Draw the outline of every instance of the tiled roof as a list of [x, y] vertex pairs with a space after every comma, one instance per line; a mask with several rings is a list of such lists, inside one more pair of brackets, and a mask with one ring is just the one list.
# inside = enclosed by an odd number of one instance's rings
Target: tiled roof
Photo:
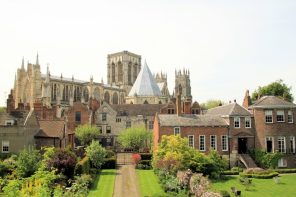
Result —
[[40, 121], [39, 120], [40, 127], [40, 129], [39, 132], [34, 136], [39, 137], [48, 137], [63, 138], [64, 132], [64, 121], [56, 120], [44, 120]]
[[278, 97], [274, 96], [264, 96], [258, 100], [252, 105], [248, 108], [250, 109], [257, 108], [296, 108], [296, 106], [295, 104], [284, 100]]
[[165, 104], [122, 104], [118, 105], [111, 105], [112, 108], [116, 111], [118, 116], [122, 116], [126, 115], [131, 116], [143, 115], [148, 116], [153, 116], [157, 113], [155, 112], [160, 112], [161, 108], [165, 107], [167, 105]]
[[129, 93], [128, 96], [132, 97], [135, 96], [161, 96], [162, 94], [146, 62], [145, 62], [143, 67], [141, 69], [134, 84]]
[[212, 115], [236, 116], [249, 116], [252, 114], [249, 111], [240, 105], [234, 102], [234, 103], [229, 104], [213, 108], [208, 110], [207, 113], [207, 114]]
[[175, 114], [159, 114], [158, 117], [160, 125], [161, 126], [195, 126], [199, 127], [212, 126], [218, 126], [227, 127], [228, 125], [226, 121], [220, 116], [214, 115], [195, 115], [191, 114], [185, 115], [179, 115], [179, 116]]
[[6, 120], [15, 120], [16, 118], [12, 116], [5, 112], [1, 113], [0, 114], [0, 125], [5, 125]]

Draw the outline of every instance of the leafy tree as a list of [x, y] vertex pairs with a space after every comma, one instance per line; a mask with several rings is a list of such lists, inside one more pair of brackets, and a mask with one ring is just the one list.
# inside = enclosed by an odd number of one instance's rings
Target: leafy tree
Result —
[[105, 158], [107, 154], [106, 150], [100, 145], [99, 141], [97, 141], [93, 140], [91, 144], [87, 147], [86, 148], [86, 154], [89, 158], [91, 162], [94, 167], [99, 168], [103, 165]]
[[74, 173], [74, 171], [77, 161], [76, 155], [72, 152], [69, 150], [55, 150], [55, 152], [47, 162], [48, 162], [48, 166], [50, 169], [53, 168], [57, 169], [57, 172], [65, 175], [69, 178], [72, 178]]
[[294, 99], [292, 94], [291, 91], [292, 88], [287, 86], [281, 79], [262, 87], [260, 86], [259, 85], [258, 89], [253, 92], [252, 96], [252, 100], [256, 100], [260, 97], [264, 96], [269, 95], [277, 96], [291, 102], [293, 102]]
[[150, 147], [150, 145], [152, 138], [152, 132], [147, 130], [143, 127], [132, 127], [134, 128], [129, 128], [121, 132], [118, 137], [118, 142], [125, 148], [132, 148], [136, 149]]
[[99, 132], [98, 128], [94, 126], [88, 125], [90, 124], [86, 124], [84, 125], [79, 125], [75, 130], [75, 136], [83, 145], [87, 145], [90, 144], [93, 139], [98, 138], [100, 133]]
[[206, 103], [202, 103], [201, 105], [202, 109], [207, 109], [205, 110], [217, 107], [224, 104], [224, 102], [220, 100], [211, 99], [211, 100], [206, 101]]
[[6, 112], [6, 107], [0, 107], [0, 112], [3, 113], [1, 112]]
[[25, 149], [21, 151], [18, 157], [16, 164], [17, 167], [16, 172], [18, 176], [23, 178], [31, 176], [38, 169], [40, 165], [41, 155], [38, 150], [37, 150], [34, 148], [28, 148], [30, 149]]

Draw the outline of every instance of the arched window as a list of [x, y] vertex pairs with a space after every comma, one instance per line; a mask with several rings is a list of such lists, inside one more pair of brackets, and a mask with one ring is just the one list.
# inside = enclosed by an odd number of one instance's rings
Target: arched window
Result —
[[94, 91], [94, 97], [98, 102], [100, 98], [100, 92], [98, 87], [96, 87]]
[[118, 95], [116, 91], [113, 95], [113, 99], [112, 97], [113, 102], [111, 103], [115, 104], [118, 104]]
[[57, 91], [57, 87], [55, 83], [53, 86], [53, 98], [52, 96], [53, 101], [56, 101]]
[[88, 102], [89, 98], [89, 93], [88, 88], [84, 88], [83, 94], [85, 102]]
[[115, 82], [115, 65], [116, 64], [112, 63], [112, 71], [111, 69], [112, 78], [111, 82]]
[[82, 101], [81, 100], [81, 91], [80, 87], [75, 87], [74, 92], [74, 102]]
[[120, 100], [121, 104], [124, 104], [125, 102], [125, 98], [123, 93], [121, 93]]
[[69, 101], [69, 89], [68, 84], [65, 88], [65, 100], [68, 101]]
[[132, 85], [131, 77], [132, 73], [131, 69], [132, 71], [132, 64], [133, 63], [129, 62], [128, 67], [128, 84], [131, 85]]
[[133, 67], [133, 80], [135, 81], [137, 77], [137, 69], [138, 65], [136, 63]]
[[118, 65], [118, 82], [123, 82], [123, 66], [121, 62], [119, 60]]
[[110, 95], [108, 91], [106, 91], [104, 95], [104, 101], [108, 103], [109, 105], [110, 101]]

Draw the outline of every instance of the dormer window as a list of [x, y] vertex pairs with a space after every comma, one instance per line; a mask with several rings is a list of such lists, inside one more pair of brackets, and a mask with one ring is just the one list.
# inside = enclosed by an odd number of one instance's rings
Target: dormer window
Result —
[[13, 126], [14, 124], [14, 120], [6, 120], [5, 123], [6, 126]]
[[284, 111], [282, 110], [278, 110], [277, 113], [277, 122], [285, 122], [284, 117]]

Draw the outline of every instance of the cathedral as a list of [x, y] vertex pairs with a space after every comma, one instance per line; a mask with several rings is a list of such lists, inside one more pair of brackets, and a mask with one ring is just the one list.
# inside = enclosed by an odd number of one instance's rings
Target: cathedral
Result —
[[[102, 82], [95, 82], [92, 77], [87, 81], [77, 79], [73, 77], [68, 78], [63, 76], [51, 75], [48, 65], [46, 74], [41, 73], [38, 54], [37, 53], [36, 64], [28, 63], [26, 67], [23, 58], [21, 68], [17, 69], [14, 85], [12, 92], [13, 102], [12, 107], [17, 108], [20, 103], [24, 104], [28, 109], [33, 108], [35, 102], [41, 102], [43, 106], [49, 107], [58, 106], [62, 108], [72, 107], [74, 102], [88, 103], [90, 99], [95, 99], [101, 103], [104, 101], [110, 104], [164, 104], [168, 103], [173, 99], [174, 95], [170, 95], [167, 82], [167, 75], [163, 73], [152, 74], [146, 62], [142, 65], [142, 61], [141, 56], [127, 51], [124, 51], [107, 55], [107, 85]], [[190, 82], [190, 73], [186, 70], [182, 71], [175, 71], [175, 87], [182, 86], [182, 100], [192, 101]]]

